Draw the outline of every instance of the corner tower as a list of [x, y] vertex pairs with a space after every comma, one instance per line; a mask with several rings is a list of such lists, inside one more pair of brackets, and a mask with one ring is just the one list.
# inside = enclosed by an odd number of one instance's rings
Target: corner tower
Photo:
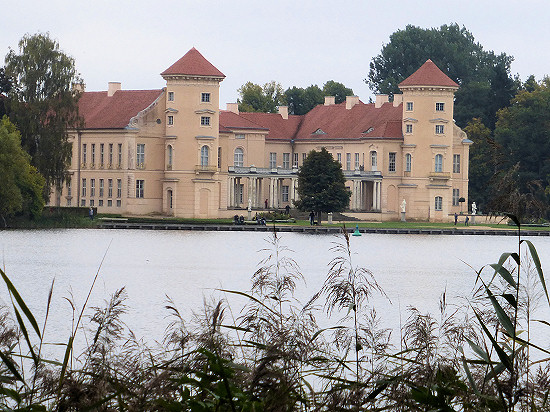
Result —
[[466, 136], [454, 123], [453, 117], [454, 103], [454, 94], [460, 86], [442, 72], [431, 60], [427, 60], [418, 70], [399, 84], [403, 99], [403, 158], [405, 174], [403, 178], [403, 187], [412, 187], [416, 191], [414, 204], [410, 205], [415, 210], [415, 214], [431, 220], [448, 221], [450, 215], [459, 211], [457, 194], [467, 197], [467, 146], [465, 150], [460, 138]]
[[166, 80], [165, 147], [165, 177], [163, 183], [163, 191], [164, 195], [163, 210], [165, 214], [186, 217], [217, 217], [220, 203], [220, 186], [218, 165], [219, 129], [219, 86], [225, 75], [201, 55], [197, 49], [193, 48], [180, 59], [160, 74]]

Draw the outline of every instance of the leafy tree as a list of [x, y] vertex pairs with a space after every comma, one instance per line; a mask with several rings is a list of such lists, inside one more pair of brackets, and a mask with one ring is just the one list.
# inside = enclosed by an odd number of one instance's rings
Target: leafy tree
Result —
[[6, 98], [5, 94], [9, 92], [12, 87], [11, 83], [9, 79], [6, 75], [4, 67], [0, 67], [0, 118], [4, 116], [8, 112], [5, 103], [5, 98]]
[[246, 83], [238, 89], [240, 99], [238, 99], [239, 107], [239, 111], [246, 112], [262, 112], [273, 113], [277, 112], [277, 107], [285, 104], [284, 92], [281, 85], [275, 81], [271, 81], [261, 86], [251, 82]]
[[[502, 148], [503, 156], [499, 171], [504, 174], [513, 169], [517, 169], [512, 179], [517, 185], [517, 190], [522, 194], [532, 193], [535, 199], [547, 205], [550, 193], [550, 130], [548, 126], [550, 122], [550, 78], [545, 78], [540, 84], [532, 85], [533, 91], [521, 90], [512, 101], [510, 106], [499, 111], [495, 132], [495, 140]], [[549, 211], [548, 206], [546, 206], [546, 215]]]
[[342, 83], [337, 82], [333, 80], [329, 80], [324, 84], [323, 88], [323, 92], [324, 96], [335, 96], [335, 103], [338, 104], [346, 101], [346, 97], [354, 95], [353, 90], [344, 86]]
[[0, 121], [0, 214], [5, 227], [6, 225], [6, 218], [16, 213], [22, 211], [28, 213], [35, 218], [41, 214], [44, 203], [42, 195], [44, 183], [44, 179], [30, 163], [30, 156], [21, 148], [21, 137], [15, 126], [14, 126], [5, 115]]
[[475, 42], [474, 36], [464, 27], [460, 27], [455, 23], [437, 28], [425, 29], [411, 25], [392, 34], [389, 43], [383, 46], [381, 53], [372, 60], [366, 82], [374, 92], [389, 94], [399, 93], [398, 84], [418, 69], [427, 59], [431, 59], [438, 67], [462, 87], [456, 92], [455, 119], [458, 125], [462, 127], [474, 117], [479, 117], [489, 127], [493, 129], [497, 110], [508, 105], [517, 88], [517, 83], [510, 75], [510, 66], [513, 58], [504, 53], [497, 55], [492, 51], [486, 51], [479, 43]]
[[299, 210], [316, 212], [320, 222], [321, 212], [339, 212], [343, 211], [348, 207], [351, 193], [345, 186], [345, 178], [341, 168], [341, 164], [333, 159], [332, 155], [323, 147], [320, 152], [313, 150], [309, 153], [298, 173], [298, 192], [300, 200], [295, 203]]
[[298, 115], [302, 115], [307, 113], [316, 106], [324, 102], [324, 95], [322, 90], [316, 85], [312, 85], [305, 88], [291, 87], [285, 91], [285, 96], [288, 106], [290, 114]]
[[58, 42], [50, 38], [48, 34], [25, 35], [19, 42], [19, 53], [11, 49], [5, 59], [6, 64], [5, 68], [6, 74], [13, 80], [13, 87], [8, 94], [9, 116], [21, 132], [23, 148], [30, 154], [32, 163], [46, 179], [44, 196], [48, 197], [53, 183], [61, 184], [65, 177], [71, 154], [71, 147], [68, 141], [68, 128], [75, 128], [81, 125], [78, 113], [77, 102], [78, 96], [73, 87], [76, 83], [81, 83], [81, 79], [76, 71], [74, 59], [60, 50]]

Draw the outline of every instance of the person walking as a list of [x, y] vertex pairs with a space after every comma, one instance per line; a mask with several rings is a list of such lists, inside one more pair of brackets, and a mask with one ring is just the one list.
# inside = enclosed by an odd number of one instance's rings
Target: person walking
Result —
[[469, 216], [466, 216], [465, 221], [465, 226], [469, 226]]

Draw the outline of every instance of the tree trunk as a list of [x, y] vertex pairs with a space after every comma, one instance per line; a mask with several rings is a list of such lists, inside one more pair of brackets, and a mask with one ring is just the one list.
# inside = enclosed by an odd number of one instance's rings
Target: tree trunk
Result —
[[321, 222], [322, 212], [318, 211], [317, 214], [317, 224], [320, 225], [321, 225]]

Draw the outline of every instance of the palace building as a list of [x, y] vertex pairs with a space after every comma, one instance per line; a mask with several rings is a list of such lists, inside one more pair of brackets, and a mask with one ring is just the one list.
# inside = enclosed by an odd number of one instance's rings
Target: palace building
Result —
[[447, 221], [462, 207], [459, 198], [468, 198], [468, 164], [470, 139], [453, 121], [453, 101], [458, 85], [429, 60], [399, 85], [402, 93], [394, 95], [392, 101], [385, 95], [378, 95], [374, 103], [365, 104], [355, 96], [348, 96], [345, 102], [335, 105], [335, 97], [327, 96], [324, 103], [303, 116], [289, 115], [287, 107], [279, 107], [279, 113], [240, 113], [236, 103], [227, 104], [227, 110], [220, 110], [219, 87], [225, 76], [194, 48], [160, 74], [166, 82], [166, 87], [158, 90], [123, 90], [120, 83], [109, 83], [107, 91], [93, 92], [83, 91], [79, 103], [80, 113], [84, 120], [84, 128], [69, 133], [73, 151], [68, 179], [61, 190], [53, 193], [50, 203], [61, 206], [97, 206], [98, 212], [138, 215], [159, 215], [189, 218], [213, 218], [230, 217], [251, 206], [253, 210], [281, 209], [297, 200], [297, 172], [310, 151], [325, 148], [340, 162], [352, 195], [348, 211], [367, 220], [394, 220], [399, 218], [404, 199], [407, 219]]

